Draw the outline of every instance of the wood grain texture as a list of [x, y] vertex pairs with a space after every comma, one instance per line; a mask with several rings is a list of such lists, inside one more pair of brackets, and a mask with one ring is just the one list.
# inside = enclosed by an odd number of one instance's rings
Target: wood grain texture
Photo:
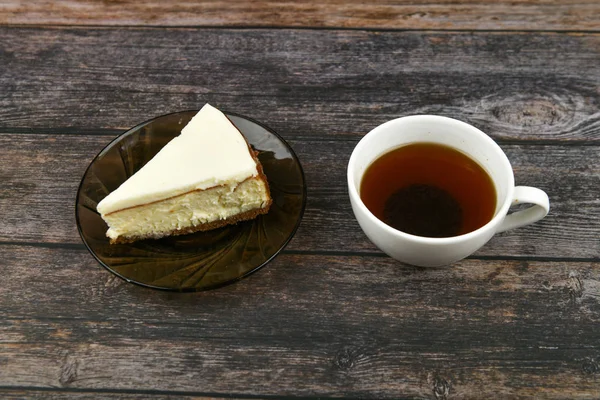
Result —
[[[81, 135], [62, 135], [0, 134], [0, 213], [3, 217], [3, 228], [0, 232], [0, 241], [70, 243], [81, 243], [74, 219], [74, 207], [77, 188], [87, 166], [98, 152], [111, 140], [113, 136]], [[600, 205], [597, 198], [600, 181], [600, 146], [576, 146], [514, 145], [502, 145], [512, 163], [518, 184], [536, 186], [548, 192], [551, 200], [551, 214], [536, 224], [499, 235], [478, 252], [475, 256], [500, 256], [600, 258]], [[287, 249], [298, 251], [348, 251], [369, 252], [378, 251], [362, 232], [352, 213], [346, 187], [346, 164], [357, 141], [345, 140], [294, 140], [289, 141], [304, 166], [308, 188], [307, 208], [301, 226]]]
[[189, 26], [255, 26], [351, 28], [404, 29], [566, 30], [600, 30], [600, 5], [595, 0], [577, 0], [568, 2], [559, 0], [502, 0], [498, 1], [466, 0], [458, 1], [444, 0], [419, 0], [396, 2], [381, 0], [366, 2], [358, 0], [310, 1], [189, 1], [167, 2], [155, 0], [140, 2], [129, 0], [108, 1], [42, 0], [8, 0], [0, 3], [0, 23], [7, 24], [113, 25]]
[[123, 29], [10, 28], [0, 28], [0, 59], [2, 63], [0, 78], [0, 130], [57, 129], [128, 128], [152, 117], [170, 112], [199, 108], [205, 102], [258, 119], [286, 136], [358, 138], [385, 121], [408, 114], [440, 114], [471, 122], [499, 140], [600, 141], [600, 34], [480, 33], [383, 32], [301, 30]]
[[[600, 202], [600, 3], [594, 0], [502, 0], [492, 3], [479, 0], [408, 1], [256, 2], [197, 1], [170, 2], [11, 0], [0, 3], [0, 398], [204, 398], [416, 398], [423, 399], [526, 398], [573, 399], [600, 398]], [[305, 168], [309, 196], [305, 217], [293, 241], [265, 268], [239, 283], [211, 292], [184, 295], [148, 290], [123, 282], [100, 267], [80, 242], [74, 219], [75, 194], [83, 172], [93, 157], [119, 132], [157, 115], [199, 107], [207, 101], [221, 108], [253, 117], [280, 132], [297, 152]], [[401, 115], [437, 113], [473, 123], [498, 141], [514, 166], [517, 184], [537, 186], [550, 193], [551, 215], [534, 225], [499, 235], [472, 257], [446, 269], [422, 269], [402, 265], [379, 252], [362, 233], [351, 212], [345, 182], [346, 161], [359, 138], [380, 123]]]
[[61, 400], [66, 398], [79, 400], [116, 399], [140, 399], [163, 400], [175, 400], [179, 399], [194, 400], [212, 400], [226, 398], [232, 400], [241, 400], [242, 398], [227, 396], [208, 396], [182, 392], [173, 392], [161, 393], [158, 391], [135, 391], [125, 392], [117, 390], [111, 391], [77, 390], [67, 390], [60, 388], [46, 388], [42, 389], [38, 388], [0, 388], [0, 397], [12, 400], [38, 399], [51, 400]]
[[453, 269], [422, 269], [403, 266], [386, 257], [281, 255], [266, 268], [239, 283], [211, 292], [183, 295], [147, 290], [127, 284], [100, 268], [84, 249], [57, 249], [0, 245], [1, 284], [0, 301], [0, 385], [103, 390], [138, 390], [181, 391], [201, 394], [323, 396], [374, 398], [418, 397], [436, 399], [447, 390], [449, 399], [530, 396], [553, 398], [581, 398], [597, 396], [600, 382], [600, 345], [596, 332], [600, 317], [600, 264], [584, 262], [461, 261]]

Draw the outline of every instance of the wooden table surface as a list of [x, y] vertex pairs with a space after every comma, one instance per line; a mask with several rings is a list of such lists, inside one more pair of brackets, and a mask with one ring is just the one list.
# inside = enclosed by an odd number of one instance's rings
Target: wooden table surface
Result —
[[[158, 398], [417, 398], [421, 399], [514, 398], [600, 398], [600, 1], [502, 0], [488, 3], [476, 0], [238, 2], [218, 1], [179, 2], [10, 0], [0, 3], [0, 398]], [[309, 201], [296, 237], [270, 265], [239, 283], [213, 291], [191, 294], [165, 293], [127, 284], [100, 267], [80, 241], [74, 218], [75, 191], [87, 166], [101, 148], [126, 129], [160, 114], [201, 107], [205, 102], [258, 119], [281, 134], [298, 154], [306, 174]], [[425, 113], [455, 117], [479, 127], [497, 141], [513, 163], [517, 184], [540, 187], [550, 195], [552, 213], [538, 224], [500, 234], [469, 258], [444, 269], [422, 269], [403, 265], [382, 254], [364, 235], [352, 215], [345, 182], [346, 165], [353, 147], [368, 130], [394, 117]]]

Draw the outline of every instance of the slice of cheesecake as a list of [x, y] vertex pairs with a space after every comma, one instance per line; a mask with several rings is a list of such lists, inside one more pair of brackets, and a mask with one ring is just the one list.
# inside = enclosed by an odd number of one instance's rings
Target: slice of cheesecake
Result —
[[224, 114], [207, 103], [183, 129], [180, 134], [163, 147], [151, 160], [97, 205], [97, 210], [109, 227], [106, 234], [111, 243], [127, 243], [149, 238], [157, 239], [163, 237], [213, 229], [253, 218], [267, 213], [272, 202], [267, 181], [256, 155], [240, 132]]

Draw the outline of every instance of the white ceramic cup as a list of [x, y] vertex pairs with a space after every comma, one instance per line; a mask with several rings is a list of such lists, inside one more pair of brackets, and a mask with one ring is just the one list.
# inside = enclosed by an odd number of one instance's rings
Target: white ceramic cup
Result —
[[[369, 239], [380, 249], [393, 258], [412, 265], [431, 267], [444, 266], [465, 258], [479, 249], [496, 233], [530, 224], [544, 218], [549, 211], [549, 200], [547, 194], [540, 189], [524, 186], [515, 187], [513, 171], [508, 158], [496, 143], [482, 131], [466, 123], [446, 117], [430, 115], [419, 115], [399, 118], [387, 122], [377, 127], [364, 136], [356, 146], [350, 158], [347, 171], [349, 194], [353, 211], [359, 224]], [[459, 150], [479, 163], [491, 177], [496, 188], [497, 198], [495, 214], [487, 224], [476, 230], [462, 235], [444, 238], [431, 238], [412, 235], [395, 229], [386, 224], [373, 215], [361, 200], [359, 191], [362, 178], [369, 165], [382, 155], [398, 147], [417, 142], [427, 142], [445, 145]], [[531, 203], [532, 207], [507, 215], [509, 207], [522, 203]]]

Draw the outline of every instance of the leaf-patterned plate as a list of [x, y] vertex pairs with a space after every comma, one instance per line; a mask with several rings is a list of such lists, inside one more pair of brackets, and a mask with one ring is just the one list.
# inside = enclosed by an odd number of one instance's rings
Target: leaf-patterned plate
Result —
[[288, 144], [275, 132], [251, 119], [237, 114], [226, 113], [257, 152], [269, 182], [273, 203], [268, 213], [252, 220], [210, 231], [125, 244], [110, 245], [105, 233], [108, 227], [96, 211], [96, 204], [149, 161], [168, 142], [173, 139], [198, 111], [185, 111], [162, 116], [141, 124], [120, 135], [97, 155], [84, 174], [76, 197], [76, 218], [78, 229], [83, 241], [93, 256], [108, 270], [129, 282], [152, 288], [179, 291], [196, 291], [212, 289], [234, 282], [258, 270], [275, 257], [292, 238], [302, 218], [306, 201], [306, 189], [303, 171], [298, 159]]

